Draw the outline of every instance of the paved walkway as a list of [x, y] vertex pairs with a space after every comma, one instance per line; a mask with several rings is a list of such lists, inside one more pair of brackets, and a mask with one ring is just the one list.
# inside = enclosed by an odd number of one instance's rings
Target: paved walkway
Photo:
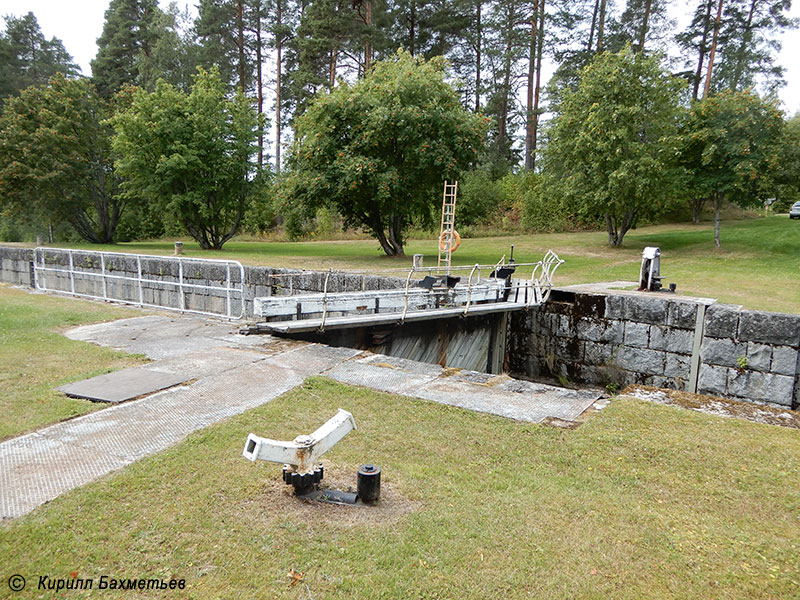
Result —
[[63, 493], [176, 443], [192, 432], [262, 404], [301, 384], [308, 376], [321, 374], [339, 381], [537, 423], [548, 416], [573, 421], [597, 399], [597, 393], [568, 390], [479, 373], [458, 371], [354, 350], [264, 336], [238, 336], [237, 325], [192, 317], [148, 316], [77, 328], [67, 333], [68, 337], [149, 356], [149, 370], [190, 375], [192, 383], [111, 407], [0, 443], [0, 519], [19, 517]]

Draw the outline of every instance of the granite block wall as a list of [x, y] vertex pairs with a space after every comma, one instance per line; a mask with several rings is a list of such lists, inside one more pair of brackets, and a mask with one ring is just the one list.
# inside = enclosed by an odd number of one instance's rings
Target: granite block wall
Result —
[[513, 375], [603, 385], [613, 390], [634, 383], [689, 391], [793, 408], [800, 404], [800, 316], [748, 310], [707, 300], [661, 294], [644, 294], [632, 292], [586, 293], [555, 289], [545, 305], [511, 315], [506, 369]]

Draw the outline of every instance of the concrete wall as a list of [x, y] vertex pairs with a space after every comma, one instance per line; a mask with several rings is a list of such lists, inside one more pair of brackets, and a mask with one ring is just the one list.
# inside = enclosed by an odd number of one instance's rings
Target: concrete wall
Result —
[[0, 280], [8, 283], [33, 287], [33, 267], [32, 263], [33, 255], [33, 251], [29, 249], [8, 247], [0, 247]]
[[[105, 296], [117, 300], [176, 308], [181, 308], [181, 295], [177, 284], [180, 279], [178, 261], [169, 257], [148, 257], [137, 261], [134, 256], [106, 256], [104, 260], [106, 272], [110, 274], [105, 283]], [[245, 316], [252, 317], [253, 297], [299, 293], [322, 292], [325, 288], [332, 292], [397, 288], [406, 284], [404, 279], [355, 274], [314, 272], [291, 269], [244, 266]], [[229, 294], [223, 289], [228, 278], [227, 268], [218, 264], [186, 260], [183, 267], [183, 309], [226, 314]], [[98, 252], [86, 251], [73, 254], [73, 271], [79, 272], [70, 279], [69, 274], [50, 271], [39, 272], [40, 283], [44, 280], [48, 289], [79, 294], [104, 297], [103, 281], [97, 274], [101, 272], [101, 258]], [[33, 263], [34, 253], [33, 249], [0, 247], [0, 281], [34, 287]], [[70, 264], [67, 252], [45, 252], [44, 263], [46, 267], [66, 269]], [[231, 295], [231, 315], [238, 316], [242, 296], [234, 291]], [[238, 268], [231, 268], [230, 280], [233, 287], [239, 287], [241, 274]], [[140, 297], [138, 282], [114, 277], [138, 278], [140, 273], [142, 278], [158, 281], [160, 283], [143, 283]], [[196, 289], [193, 285], [211, 286], [216, 289]]]
[[506, 367], [512, 375], [566, 380], [620, 388], [633, 383], [690, 391], [788, 407], [797, 407], [800, 402], [800, 316], [747, 310], [740, 307], [676, 296], [630, 292], [592, 293], [568, 290], [554, 290], [547, 305], [512, 314]]

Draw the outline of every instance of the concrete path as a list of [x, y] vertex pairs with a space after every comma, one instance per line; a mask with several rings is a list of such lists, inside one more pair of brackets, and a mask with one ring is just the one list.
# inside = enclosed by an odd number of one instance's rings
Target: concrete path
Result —
[[353, 350], [263, 336], [238, 336], [237, 325], [192, 317], [148, 316], [77, 328], [67, 333], [68, 337], [149, 356], [151, 370], [187, 375], [193, 382], [67, 421], [0, 443], [0, 519], [16, 518], [67, 491], [179, 442], [189, 433], [262, 404], [301, 384], [309, 375], [322, 374], [339, 381], [537, 423], [549, 416], [573, 421], [599, 397], [596, 393], [568, 390], [479, 373], [459, 371]]

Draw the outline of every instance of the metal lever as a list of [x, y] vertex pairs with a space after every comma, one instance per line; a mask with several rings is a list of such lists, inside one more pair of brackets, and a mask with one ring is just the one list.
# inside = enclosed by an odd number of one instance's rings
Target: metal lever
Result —
[[251, 461], [263, 460], [292, 466], [292, 471], [302, 474], [313, 473], [319, 458], [352, 430], [357, 428], [352, 414], [340, 408], [337, 414], [311, 434], [298, 436], [292, 441], [280, 441], [261, 437], [249, 433], [242, 455]]

